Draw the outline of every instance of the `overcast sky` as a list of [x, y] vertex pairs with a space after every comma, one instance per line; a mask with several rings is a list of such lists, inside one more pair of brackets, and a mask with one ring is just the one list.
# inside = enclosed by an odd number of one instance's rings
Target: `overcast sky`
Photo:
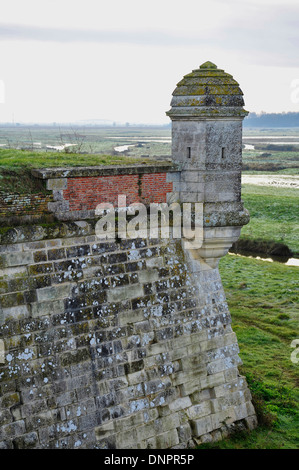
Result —
[[243, 91], [247, 110], [257, 112], [299, 111], [299, 46], [299, 0], [151, 0], [146, 2], [139, 0], [0, 0], [0, 122], [69, 122], [88, 119], [105, 119], [120, 122], [167, 123], [170, 119], [164, 114], [169, 108], [172, 93], [178, 80], [209, 59], [235, 77]]

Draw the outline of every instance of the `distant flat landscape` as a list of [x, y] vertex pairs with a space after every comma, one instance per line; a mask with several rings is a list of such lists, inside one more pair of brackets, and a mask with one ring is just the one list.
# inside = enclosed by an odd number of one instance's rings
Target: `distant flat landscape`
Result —
[[[10, 149], [25, 150], [35, 152], [44, 152], [49, 155], [53, 153], [85, 155], [107, 155], [145, 160], [150, 159], [163, 160], [171, 158], [171, 128], [167, 126], [146, 126], [142, 127], [128, 126], [119, 127], [83, 126], [61, 126], [57, 125], [52, 126], [34, 125], [22, 125], [0, 126], [0, 150]], [[243, 133], [243, 174], [277, 174], [298, 175], [299, 169], [299, 128], [281, 128], [265, 129], [245, 127]], [[82, 166], [82, 157], [79, 162]], [[90, 161], [90, 156], [85, 158]], [[59, 167], [59, 157], [57, 163]]]

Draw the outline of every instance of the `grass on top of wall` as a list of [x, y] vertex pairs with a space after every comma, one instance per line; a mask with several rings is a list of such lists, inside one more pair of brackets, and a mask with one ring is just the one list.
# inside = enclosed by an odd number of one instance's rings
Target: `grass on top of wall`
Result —
[[117, 155], [67, 153], [61, 152], [41, 152], [11, 149], [0, 149], [0, 191], [9, 192], [14, 192], [22, 194], [45, 193], [45, 187], [44, 182], [33, 177], [30, 170], [34, 168], [90, 166], [113, 165], [143, 164], [141, 165], [153, 163], [149, 160], [145, 161], [139, 158], [133, 158]]
[[53, 167], [76, 166], [87, 166], [110, 165], [137, 163], [141, 163], [141, 159], [127, 157], [118, 155], [92, 154], [69, 153], [61, 152], [42, 152], [25, 150], [9, 149], [0, 149], [0, 167], [13, 168], [17, 167], [38, 168]]

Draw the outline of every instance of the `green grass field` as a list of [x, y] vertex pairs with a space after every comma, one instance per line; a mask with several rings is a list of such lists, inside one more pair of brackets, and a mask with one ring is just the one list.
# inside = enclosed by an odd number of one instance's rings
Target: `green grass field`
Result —
[[243, 170], [251, 174], [256, 171], [271, 174], [299, 174], [299, 150], [293, 151], [281, 151], [278, 146], [277, 150], [273, 150], [269, 151], [265, 150], [264, 151], [258, 150], [243, 150], [242, 154], [243, 162]]
[[290, 346], [292, 339], [299, 338], [299, 312], [298, 308], [299, 298], [298, 268], [286, 266], [282, 264], [243, 258], [237, 255], [228, 255], [220, 261], [220, 271], [232, 318], [232, 326], [237, 335], [240, 350], [240, 354], [243, 364], [240, 369], [241, 374], [246, 376], [253, 397], [253, 401], [259, 420], [259, 427], [251, 432], [238, 433], [231, 438], [215, 444], [206, 444], [200, 447], [210, 448], [253, 449], [295, 449], [299, 447], [299, 364], [293, 364], [290, 357], [293, 350]]
[[241, 233], [241, 238], [272, 240], [278, 243], [285, 243], [298, 258], [299, 254], [299, 232], [298, 205], [299, 189], [252, 185], [244, 184], [242, 187], [242, 199], [246, 208], [249, 210], [251, 219], [248, 225], [243, 227]]

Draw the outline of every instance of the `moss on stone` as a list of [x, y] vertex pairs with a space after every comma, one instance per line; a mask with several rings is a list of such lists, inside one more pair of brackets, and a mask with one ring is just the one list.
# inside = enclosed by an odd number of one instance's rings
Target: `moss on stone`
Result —
[[[171, 110], [166, 113], [169, 117], [195, 116], [208, 117], [210, 116], [217, 117], [238, 116], [243, 117], [249, 113], [243, 109], [244, 101], [242, 92], [237, 81], [233, 79], [232, 75], [228, 74], [211, 62], [207, 61], [197, 69], [186, 75], [183, 78], [177, 85], [173, 93], [173, 99], [171, 105]], [[221, 106], [221, 110], [217, 109]]]
[[209, 61], [207, 61], [201, 65], [200, 68], [201, 69], [217, 69], [217, 66], [213, 63]]

